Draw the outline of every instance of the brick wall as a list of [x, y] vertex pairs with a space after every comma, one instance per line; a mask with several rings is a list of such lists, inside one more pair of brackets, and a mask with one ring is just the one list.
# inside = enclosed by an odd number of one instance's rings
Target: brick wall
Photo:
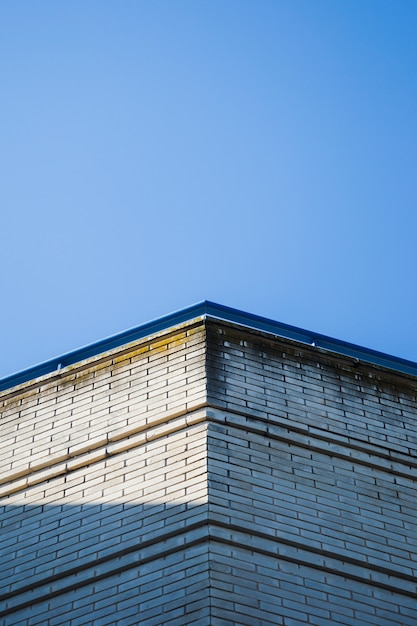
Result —
[[209, 499], [210, 519], [217, 524], [223, 543], [216, 548], [212, 573], [214, 615], [237, 624], [346, 624], [411, 625], [417, 623], [416, 584], [417, 580], [416, 447], [417, 423], [416, 380], [309, 347], [302, 347], [223, 325], [208, 325], [208, 389], [210, 425], [208, 437]]
[[1, 393], [0, 468], [0, 626], [152, 625], [239, 626], [335, 624], [401, 626], [417, 624], [416, 586], [417, 550], [416, 498], [417, 381], [411, 377], [224, 322], [194, 320]]
[[207, 521], [207, 442], [204, 406], [206, 390], [205, 373], [205, 331], [201, 323], [153, 338], [44, 378], [40, 381], [3, 393], [0, 442], [1, 486], [1, 587], [0, 622], [3, 626], [40, 624], [45, 625], [139, 623], [154, 624], [208, 624], [208, 549], [205, 541]]

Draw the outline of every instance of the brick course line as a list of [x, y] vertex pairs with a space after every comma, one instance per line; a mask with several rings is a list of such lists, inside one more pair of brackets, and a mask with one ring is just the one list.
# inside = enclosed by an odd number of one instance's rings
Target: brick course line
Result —
[[[129, 547], [97, 559], [92, 563], [87, 563], [80, 567], [74, 567], [55, 575], [48, 577], [34, 585], [26, 585], [0, 596], [0, 602], [3, 603], [25, 593], [32, 592], [39, 588], [39, 595], [7, 609], [0, 610], [0, 617], [7, 616], [25, 608], [78, 588], [167, 556], [205, 542], [220, 543], [272, 557], [278, 561], [285, 561], [329, 573], [386, 590], [399, 595], [415, 598], [416, 590], [404, 589], [400, 581], [417, 585], [417, 579], [411, 576], [349, 558], [338, 559], [333, 553], [305, 546], [299, 543], [275, 538], [259, 531], [249, 531], [245, 528], [208, 519], [196, 523], [182, 530], [164, 534], [141, 544]], [[146, 549], [173, 538], [176, 540], [176, 545], [141, 559], [134, 559], [130, 562], [100, 573], [93, 572], [90, 577], [66, 584], [60, 583], [57, 589], [47, 592], [44, 588], [66, 578], [79, 576], [81, 572], [86, 572], [103, 564]], [[278, 546], [286, 546], [305, 553], [314, 554], [336, 561], [339, 567], [320, 564], [277, 551]], [[371, 577], [343, 570], [344, 563], [357, 567], [359, 571], [367, 568], [371, 573]], [[263, 540], [275, 546], [275, 550], [263, 548], [248, 541], [248, 535], [252, 538]], [[395, 578], [400, 582], [398, 586], [373, 578], [372, 573], [385, 575], [389, 579]], [[206, 530], [201, 536], [179, 544], [178, 539], [182, 536], [187, 540], [187, 535], [202, 529]], [[230, 536], [225, 537], [221, 534], [225, 529], [229, 533], [241, 533], [241, 540]]]
[[[327, 437], [316, 434], [310, 434], [303, 429], [290, 426], [277, 425], [264, 418], [254, 417], [245, 412], [217, 407], [212, 403], [202, 403], [189, 411], [183, 411], [169, 415], [152, 423], [126, 430], [124, 437], [119, 432], [116, 437], [107, 439], [105, 444], [101, 441], [90, 447], [86, 444], [79, 453], [65, 455], [59, 459], [55, 458], [49, 466], [45, 461], [37, 466], [33, 465], [0, 480], [0, 499], [4, 497], [59, 476], [93, 464], [113, 455], [124, 452], [201, 422], [218, 423], [256, 434], [266, 436], [272, 439], [290, 443], [295, 446], [352, 462], [415, 481], [417, 476], [393, 466], [386, 468], [374, 461], [360, 458], [313, 444], [314, 440], [334, 445], [335, 441], [331, 436]], [[363, 453], [372, 457], [384, 459], [417, 470], [417, 462], [410, 458], [404, 459], [348, 442], [347, 447], [352, 450]], [[234, 415], [239, 417], [250, 418], [252, 422], [260, 422], [259, 426], [238, 423], [232, 419]], [[191, 419], [195, 413], [205, 409], [217, 411], [222, 415], [205, 415]], [[293, 440], [290, 433], [297, 433], [305, 437], [310, 437], [308, 441]], [[169, 425], [170, 421], [180, 419], [185, 416], [190, 416], [186, 423]], [[275, 426], [287, 430], [287, 434], [279, 434], [271, 431]], [[143, 434], [143, 438], [137, 440], [133, 436]], [[120, 446], [111, 446], [120, 441]]]
[[[107, 439], [105, 443], [101, 442], [84, 451], [85, 444], [81, 453], [72, 455], [68, 454], [64, 458], [67, 462], [56, 462], [56, 458], [50, 466], [44, 462], [37, 467], [33, 466], [14, 474], [8, 476], [0, 482], [0, 499], [17, 492], [21, 491], [38, 484], [93, 464], [109, 457], [143, 445], [202, 422], [208, 421], [205, 415], [198, 416], [198, 412], [207, 407], [206, 403], [202, 403], [191, 411], [184, 411], [178, 414], [171, 415], [162, 420], [158, 420], [154, 423], [140, 426], [126, 432], [126, 439], [116, 438], [121, 445], [113, 444], [111, 439]], [[137, 439], [132, 436], [143, 434], [143, 438]], [[129, 444], [129, 437], [133, 438]]]
[[[392, 569], [364, 562], [354, 558], [344, 556], [340, 557], [335, 553], [287, 539], [274, 537], [263, 532], [251, 529], [250, 531], [245, 527], [220, 521], [212, 521], [209, 516], [210, 528], [215, 532], [209, 535], [214, 540], [229, 545], [244, 546], [246, 549], [270, 556], [272, 556], [278, 560], [284, 560], [304, 566], [331, 573], [362, 582], [415, 598], [417, 591], [417, 578]], [[305, 553], [318, 555], [344, 565], [352, 565], [360, 570], [368, 570], [372, 573], [385, 575], [390, 579], [395, 579], [412, 583], [416, 587], [412, 591], [365, 576], [354, 574], [350, 571], [344, 571], [342, 566], [338, 567], [334, 566], [322, 565], [286, 554], [253, 546], [244, 538], [249, 536], [264, 540], [276, 546], [286, 546]], [[226, 537], [215, 534], [216, 529], [225, 530], [229, 533], [241, 533], [244, 537], [239, 541], [230, 536]]]
[[[39, 589], [40, 595], [9, 608], [0, 610], [0, 617], [6, 616], [38, 603], [63, 594], [78, 588], [118, 574], [153, 561], [165, 558], [170, 555], [190, 548], [196, 545], [206, 542], [208, 537], [208, 521], [204, 520], [181, 530], [181, 532], [174, 531], [137, 545], [126, 548], [107, 556], [95, 559], [93, 563], [87, 563], [82, 566], [77, 566], [44, 579], [35, 584], [29, 584], [0, 596], [0, 603], [4, 603], [17, 596]], [[90, 577], [67, 584], [59, 584], [57, 589], [49, 592], [42, 589], [68, 577], [79, 577], [81, 572], [96, 568], [105, 563], [122, 558], [124, 556], [145, 550], [160, 543], [171, 540], [176, 539], [174, 546], [150, 555], [141, 559], [133, 559], [130, 563], [126, 563], [101, 573], [92, 573]], [[206, 528], [206, 532], [200, 537], [187, 541], [187, 534]], [[185, 540], [183, 544], [178, 544], [177, 539], [183, 535]]]
[[[376, 469], [413, 480], [417, 480], [417, 476], [393, 467], [386, 468], [374, 462], [352, 456], [339, 451], [314, 445], [313, 440], [321, 441], [333, 445], [338, 445], [340, 441], [335, 441], [331, 436], [327, 437], [316, 434], [310, 434], [308, 431], [287, 425], [277, 424], [265, 418], [255, 417], [249, 413], [233, 409], [229, 409], [210, 403], [207, 408], [220, 412], [222, 416], [211, 415], [207, 416], [207, 422], [218, 423], [256, 434], [266, 436], [273, 439], [289, 443], [295, 446], [345, 460]], [[347, 443], [345, 447], [365, 454], [369, 456], [373, 456], [406, 466], [412, 469], [417, 469], [417, 461], [407, 457], [403, 459], [375, 450], [370, 450], [363, 446]], [[240, 424], [228, 418], [233, 415], [248, 418], [253, 422], [260, 422], [263, 426], [257, 426], [246, 424]], [[295, 432], [305, 437], [309, 437], [309, 441], [294, 440], [289, 434]], [[270, 430], [275, 427], [281, 428], [288, 431], [288, 434], [275, 433]]]

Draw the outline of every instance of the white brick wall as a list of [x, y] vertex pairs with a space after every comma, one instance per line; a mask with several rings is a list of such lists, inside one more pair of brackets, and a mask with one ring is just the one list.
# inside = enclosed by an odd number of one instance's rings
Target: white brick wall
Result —
[[159, 625], [230, 626], [338, 624], [392, 626], [410, 626], [417, 623], [416, 589], [417, 547], [416, 500], [417, 380], [308, 347], [219, 323], [192, 322], [1, 393], [0, 484], [1, 559], [0, 625]]
[[[161, 624], [161, 613], [169, 623], [208, 624], [208, 577], [208, 552], [202, 537], [207, 520], [207, 444], [204, 406], [206, 394], [205, 369], [205, 331], [201, 324], [183, 328], [67, 370], [4, 394], [0, 441], [1, 540], [1, 624], [92, 624], [137, 623], [139, 611], [141, 623]], [[184, 583], [187, 576], [187, 598]]]

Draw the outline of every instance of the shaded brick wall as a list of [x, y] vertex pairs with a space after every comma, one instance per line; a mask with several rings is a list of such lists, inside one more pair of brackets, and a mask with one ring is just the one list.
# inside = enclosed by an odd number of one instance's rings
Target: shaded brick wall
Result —
[[[208, 398], [212, 407], [209, 434], [209, 516], [219, 524], [224, 542], [216, 554], [217, 569], [213, 564], [213, 612], [218, 597], [221, 601], [214, 614], [235, 623], [244, 624], [346, 624], [411, 625], [417, 623], [416, 584], [417, 580], [416, 447], [417, 424], [416, 380], [312, 348], [270, 339], [221, 324], [208, 324]], [[240, 574], [233, 562], [241, 560]], [[226, 591], [222, 588], [226, 579], [230, 584]]]

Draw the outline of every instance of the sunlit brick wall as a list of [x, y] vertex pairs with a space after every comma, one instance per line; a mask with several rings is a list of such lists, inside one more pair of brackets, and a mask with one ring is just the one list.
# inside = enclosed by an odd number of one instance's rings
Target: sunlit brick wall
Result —
[[96, 624], [137, 623], [194, 623], [208, 615], [208, 550], [205, 540], [207, 513], [207, 448], [205, 415], [201, 408], [205, 401], [205, 329], [200, 323], [168, 333], [47, 377], [38, 384], [27, 384], [3, 394], [1, 426], [1, 588], [0, 623], [4, 625]]

